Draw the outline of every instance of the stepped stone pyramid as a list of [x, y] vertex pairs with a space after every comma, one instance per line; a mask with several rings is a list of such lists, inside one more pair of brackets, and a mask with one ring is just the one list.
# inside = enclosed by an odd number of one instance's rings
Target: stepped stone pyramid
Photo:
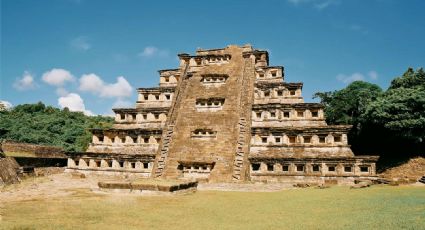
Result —
[[117, 174], [134, 174], [145, 177], [174, 178], [194, 178], [210, 182], [264, 181], [273, 182], [298, 182], [313, 183], [331, 181], [337, 183], [351, 183], [357, 178], [376, 177], [375, 164], [378, 158], [374, 156], [355, 156], [348, 145], [347, 134], [351, 127], [347, 125], [327, 125], [325, 119], [322, 105], [317, 103], [304, 103], [302, 92], [303, 83], [288, 83], [284, 81], [284, 68], [280, 66], [270, 66], [268, 52], [263, 50], [258, 50], [249, 45], [241, 46], [231, 45], [221, 49], [197, 50], [195, 56], [184, 53], [178, 55], [180, 62], [179, 68], [159, 70], [159, 88], [138, 88], [138, 99], [134, 108], [115, 108], [115, 125], [110, 129], [92, 130], [93, 140], [86, 152], [71, 154], [68, 160], [68, 170], [90, 173]]

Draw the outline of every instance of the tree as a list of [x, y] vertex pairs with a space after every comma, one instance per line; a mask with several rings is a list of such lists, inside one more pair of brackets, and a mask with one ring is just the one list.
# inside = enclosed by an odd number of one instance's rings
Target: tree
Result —
[[81, 112], [72, 112], [66, 108], [62, 110], [50, 106], [46, 106], [40, 102], [36, 104], [25, 104], [16, 106], [12, 110], [0, 112], [0, 130], [5, 130], [5, 132], [0, 132], [0, 139], [7, 139], [22, 142], [37, 144], [51, 145], [64, 148], [67, 151], [84, 151], [87, 147], [91, 139], [90, 128], [107, 128], [112, 125], [113, 119], [109, 117], [95, 116], [86, 116]]
[[420, 143], [425, 141], [425, 73], [422, 68], [415, 71], [410, 67], [401, 77], [398, 77], [393, 80], [388, 90], [380, 97], [375, 101], [371, 102], [368, 106], [363, 117], [368, 120], [384, 127], [388, 130], [394, 132], [395, 135], [415, 141]]
[[372, 154], [389, 155], [393, 156], [422, 154], [425, 149], [425, 73], [422, 68], [415, 71], [410, 67], [403, 75], [392, 80], [390, 87], [384, 92], [376, 85], [369, 83], [358, 81], [352, 83], [345, 88], [337, 91], [331, 92], [316, 93], [315, 96], [321, 99], [321, 103], [325, 104], [325, 112], [328, 124], [352, 124], [353, 128], [349, 134], [349, 140], [353, 150], [358, 154]]
[[316, 93], [314, 94], [313, 98], [320, 98], [321, 103], [325, 105], [325, 113], [328, 124], [352, 124], [354, 129], [360, 129], [359, 125], [361, 124], [361, 116], [370, 102], [374, 100], [382, 94], [382, 89], [377, 85], [361, 81], [354, 81], [344, 89], [332, 92]]

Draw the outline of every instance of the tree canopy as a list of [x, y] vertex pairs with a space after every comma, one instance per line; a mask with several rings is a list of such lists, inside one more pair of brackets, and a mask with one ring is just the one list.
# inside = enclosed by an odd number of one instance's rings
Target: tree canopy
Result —
[[325, 112], [328, 124], [353, 124], [353, 129], [350, 133], [349, 139], [353, 149], [364, 153], [368, 153], [380, 151], [395, 152], [408, 151], [424, 154], [425, 148], [425, 73], [423, 69], [414, 70], [410, 67], [403, 75], [392, 80], [391, 84], [385, 92], [378, 85], [360, 81], [355, 81], [343, 89], [332, 92], [320, 92], [315, 94], [314, 97], [319, 98], [325, 106]]
[[34, 104], [24, 104], [16, 106], [9, 111], [0, 111], [0, 129], [5, 131], [0, 133], [0, 139], [6, 139], [20, 142], [49, 145], [60, 147], [67, 151], [84, 151], [90, 142], [91, 136], [89, 129], [94, 128], [104, 128], [109, 127], [113, 124], [113, 119], [109, 117], [97, 116], [87, 116], [80, 112], [71, 112], [68, 108], [60, 109], [45, 105], [41, 102]]
[[393, 80], [388, 90], [374, 101], [369, 104], [367, 109], [364, 113], [364, 118], [376, 124], [378, 124], [406, 138], [412, 139], [418, 142], [422, 142], [425, 141], [425, 73], [422, 68], [416, 71], [410, 68], [400, 77], [398, 77]]
[[382, 94], [382, 89], [377, 85], [366, 82], [360, 81], [355, 81], [343, 89], [338, 91], [321, 93], [315, 93], [314, 98], [320, 98], [326, 109], [325, 111], [326, 117], [328, 122], [332, 124], [352, 124], [356, 129], [361, 127], [357, 127], [361, 122], [361, 115], [365, 112], [368, 105]]

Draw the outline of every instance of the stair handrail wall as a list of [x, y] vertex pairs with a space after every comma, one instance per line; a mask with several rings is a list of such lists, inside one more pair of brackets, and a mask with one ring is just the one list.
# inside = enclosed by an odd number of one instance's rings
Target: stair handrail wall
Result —
[[[175, 97], [173, 101], [167, 117], [168, 117], [164, 126], [161, 141], [157, 151], [156, 163], [152, 174], [153, 177], [158, 177], [162, 176], [165, 166], [169, 148], [169, 144], [171, 143], [171, 137], [174, 131], [174, 127], [177, 116], [176, 111], [176, 107], [179, 106], [182, 96], [182, 94], [186, 85], [186, 79], [189, 67], [189, 62], [186, 62], [182, 76], [179, 80], [175, 92]], [[165, 141], [168, 142], [164, 146]]]

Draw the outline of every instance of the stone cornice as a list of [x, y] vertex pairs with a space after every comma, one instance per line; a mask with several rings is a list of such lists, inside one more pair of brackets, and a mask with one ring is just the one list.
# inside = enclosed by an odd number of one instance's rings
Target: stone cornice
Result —
[[353, 127], [350, 125], [330, 125], [326, 126], [318, 126], [300, 127], [296, 126], [278, 127], [254, 127], [250, 130], [253, 135], [258, 134], [282, 133], [289, 134], [289, 135], [306, 134], [321, 134], [326, 135], [330, 133], [346, 133]]
[[289, 89], [296, 89], [301, 88], [302, 90], [303, 85], [304, 84], [300, 82], [296, 83], [279, 82], [275, 82], [264, 80], [263, 81], [259, 81], [255, 83], [255, 87], [259, 89], [263, 89], [267, 90], [268, 89], [277, 87], [281, 86], [286, 88]]
[[270, 109], [315, 109], [323, 109], [324, 107], [325, 106], [319, 103], [288, 103], [284, 104], [280, 103], [270, 103], [268, 104], [253, 104], [252, 107], [253, 110]]

